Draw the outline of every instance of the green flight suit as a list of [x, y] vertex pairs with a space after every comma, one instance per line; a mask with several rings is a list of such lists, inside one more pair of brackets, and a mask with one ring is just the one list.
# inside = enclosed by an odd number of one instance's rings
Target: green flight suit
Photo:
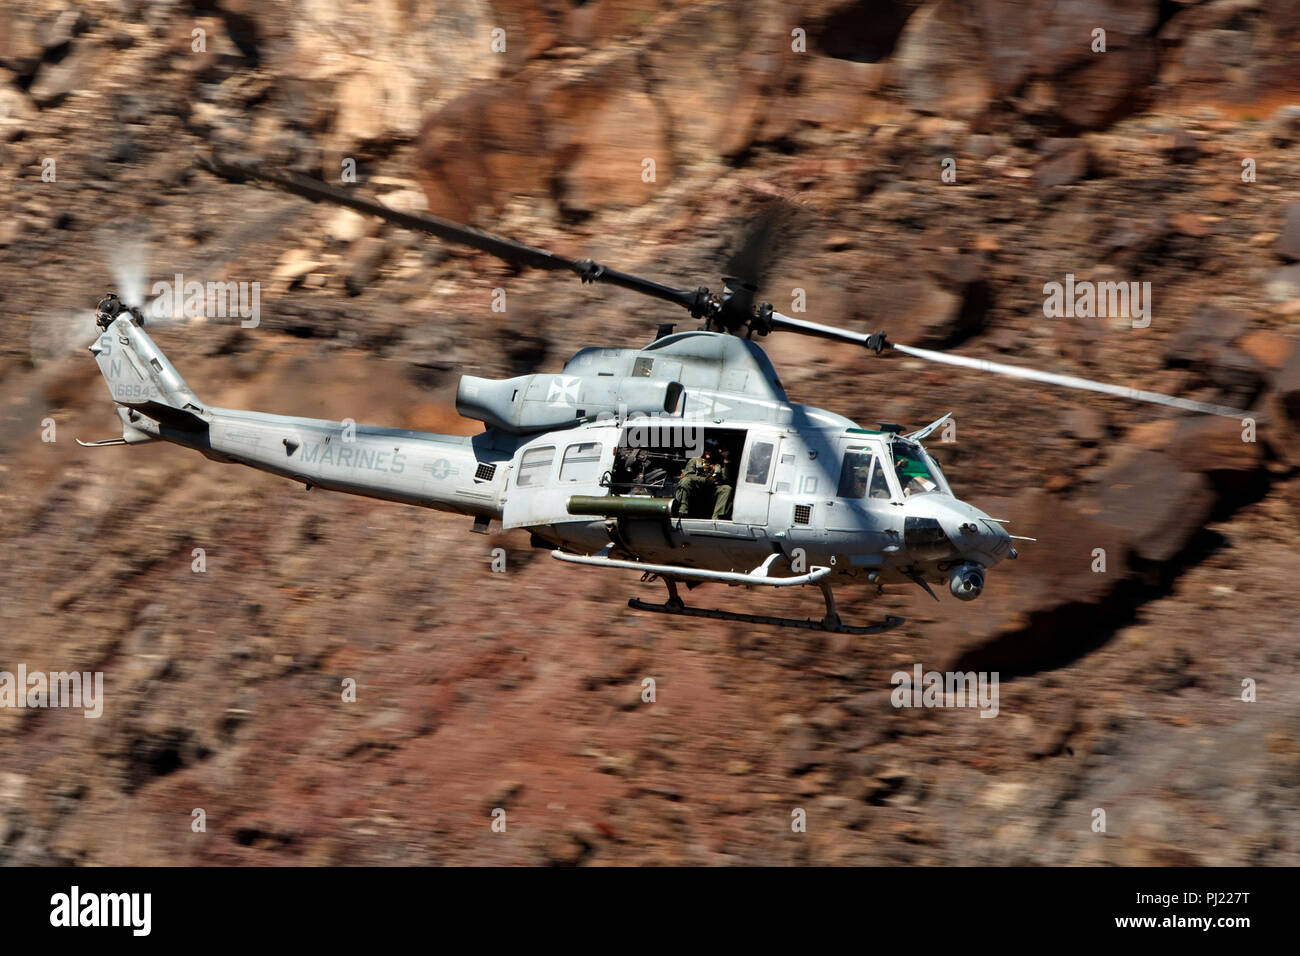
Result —
[[[712, 519], [717, 520], [723, 519], [730, 510], [734, 490], [731, 485], [723, 483], [724, 473], [721, 466], [710, 462], [702, 457], [696, 457], [688, 462], [682, 473], [674, 495], [677, 505], [676, 514], [686, 517], [704, 517], [696, 512], [707, 509], [707, 498], [712, 497]], [[699, 502], [703, 503], [705, 508], [693, 508], [693, 504]]]

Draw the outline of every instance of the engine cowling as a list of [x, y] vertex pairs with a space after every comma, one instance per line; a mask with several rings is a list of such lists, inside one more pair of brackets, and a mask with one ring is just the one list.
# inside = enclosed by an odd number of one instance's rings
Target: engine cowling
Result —
[[660, 415], [675, 412], [684, 388], [677, 382], [638, 378], [603, 376], [598, 377], [540, 373], [502, 380], [495, 380], [463, 375], [458, 384], [456, 406], [460, 414], [512, 433], [529, 433], [568, 426], [577, 421], [594, 419], [602, 415]]

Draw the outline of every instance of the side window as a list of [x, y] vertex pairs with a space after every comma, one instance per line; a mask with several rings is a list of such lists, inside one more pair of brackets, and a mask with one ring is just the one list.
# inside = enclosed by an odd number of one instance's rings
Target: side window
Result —
[[764, 484], [767, 482], [775, 444], [767, 442], [755, 442], [752, 446], [744, 480], [748, 483]]
[[554, 457], [555, 449], [553, 445], [528, 450], [522, 457], [516, 482], [517, 487], [530, 487], [544, 484], [549, 474]]
[[560, 473], [560, 482], [577, 482], [596, 481], [600, 475], [600, 465], [602, 450], [601, 444], [596, 442], [587, 442], [569, 445], [563, 455]]
[[868, 448], [848, 449], [844, 456], [837, 494], [839, 498], [860, 499], [866, 496], [871, 475], [874, 455]]

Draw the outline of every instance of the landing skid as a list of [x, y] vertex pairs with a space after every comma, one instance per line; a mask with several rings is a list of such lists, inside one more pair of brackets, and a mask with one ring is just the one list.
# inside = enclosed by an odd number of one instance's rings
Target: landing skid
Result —
[[775, 626], [860, 635], [880, 634], [893, 629], [905, 623], [905, 618], [888, 614], [883, 622], [866, 626], [845, 625], [834, 610], [834, 603], [828, 586], [823, 585], [823, 592], [827, 600], [828, 611], [826, 617], [819, 621], [763, 615], [756, 615], [738, 612], [692, 607], [685, 605], [678, 594], [675, 580], [661, 578], [667, 586], [669, 593], [668, 600], [661, 604], [649, 602], [636, 598], [629, 599], [628, 606], [632, 609], [651, 612]]
[[670, 603], [657, 604], [634, 598], [629, 600], [628, 606], [637, 610], [675, 615], [707, 618], [848, 634], [863, 635], [883, 633], [905, 623], [905, 619], [897, 616], [887, 615], [884, 622], [867, 626], [854, 626], [841, 623], [829, 625], [822, 621], [779, 617], [692, 607], [681, 604], [675, 606]]

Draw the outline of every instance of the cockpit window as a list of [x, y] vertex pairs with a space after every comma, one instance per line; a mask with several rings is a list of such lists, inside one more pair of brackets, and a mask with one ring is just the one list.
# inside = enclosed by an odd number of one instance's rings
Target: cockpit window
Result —
[[943, 490], [930, 467], [930, 459], [919, 445], [895, 439], [892, 446], [894, 461], [894, 467], [905, 498], [915, 494]]
[[884, 471], [883, 465], [878, 461], [873, 469], [870, 484], [870, 497], [874, 499], [891, 499], [891, 492]]
[[861, 448], [846, 450], [843, 462], [837, 494], [839, 498], [860, 499], [869, 496], [874, 499], [889, 499], [891, 495], [887, 479], [872, 450]]

